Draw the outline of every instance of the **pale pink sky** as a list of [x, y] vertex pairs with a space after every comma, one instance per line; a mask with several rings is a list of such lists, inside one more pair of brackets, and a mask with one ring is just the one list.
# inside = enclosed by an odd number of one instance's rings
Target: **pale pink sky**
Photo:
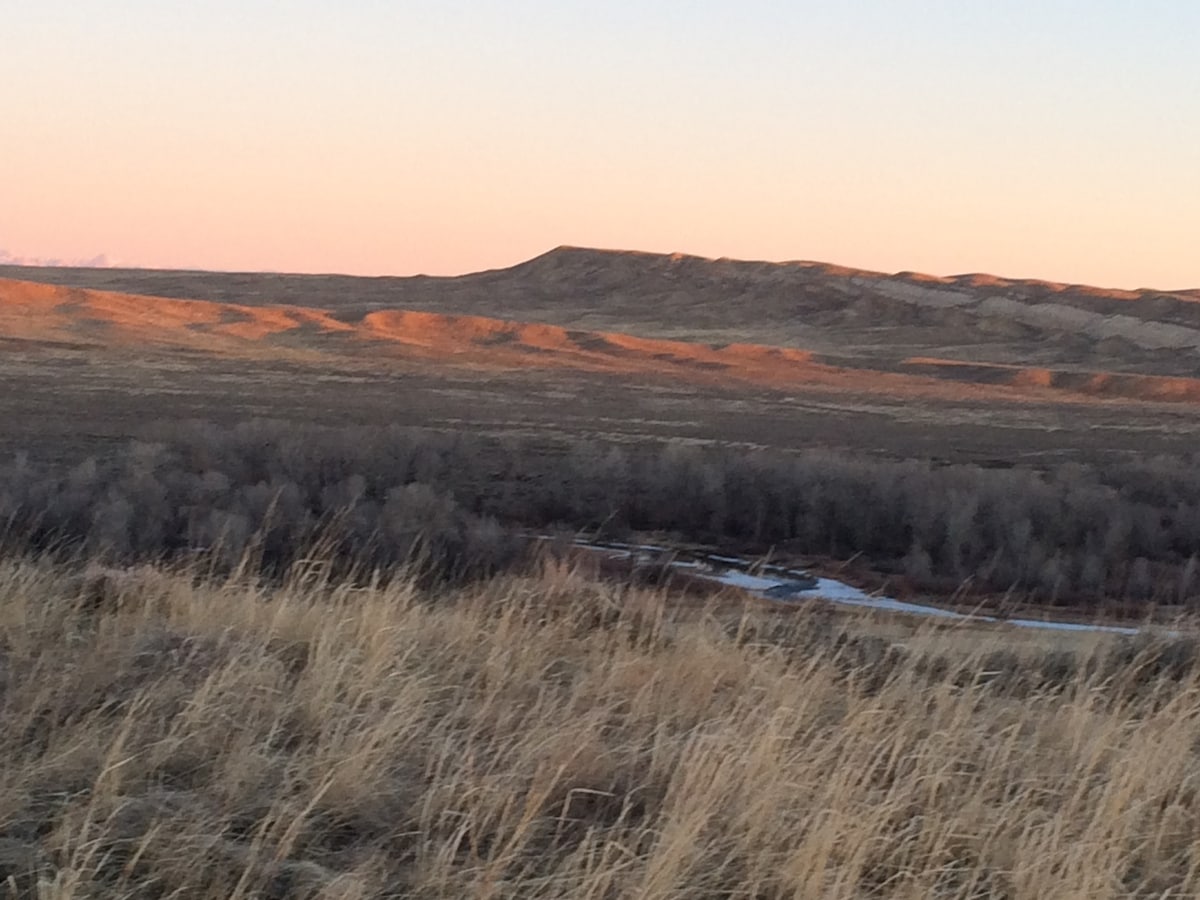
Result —
[[1200, 288], [1200, 4], [1157, 2], [866, 2], [839, 13], [826, 4], [694, 3], [567, 5], [540, 0], [384, 4], [215, 0], [184, 12], [147, 1], [44, 0], [6, 13], [0, 112], [0, 249], [10, 256], [83, 260], [102, 253], [126, 265], [375, 274], [454, 273], [510, 265], [561, 243], [760, 259], [812, 259], [881, 270], [978, 271], [1125, 287]]

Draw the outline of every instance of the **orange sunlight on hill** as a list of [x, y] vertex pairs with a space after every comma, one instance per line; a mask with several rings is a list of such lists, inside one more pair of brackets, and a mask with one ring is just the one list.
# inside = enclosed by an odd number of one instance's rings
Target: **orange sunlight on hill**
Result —
[[1066, 393], [1099, 398], [1118, 398], [1157, 402], [1200, 403], [1200, 379], [1111, 372], [1084, 372], [984, 363], [969, 363], [940, 359], [914, 357], [903, 361], [906, 368], [956, 380], [973, 379], [991, 384], [1005, 385], [1042, 392]]
[[1125, 374], [966, 363], [929, 358], [909, 358], [896, 370], [828, 364], [806, 350], [746, 343], [710, 344], [651, 338], [610, 331], [589, 331], [470, 315], [453, 315], [392, 309], [369, 312], [356, 322], [343, 321], [324, 309], [295, 306], [256, 306], [127, 294], [0, 280], [0, 339], [129, 349], [176, 348], [227, 356], [354, 360], [377, 365], [408, 360], [428, 365], [507, 370], [526, 368], [561, 369], [713, 385], [733, 381], [781, 390], [815, 389], [938, 399], [983, 398], [1085, 400], [1111, 398], [1200, 404], [1200, 380]]

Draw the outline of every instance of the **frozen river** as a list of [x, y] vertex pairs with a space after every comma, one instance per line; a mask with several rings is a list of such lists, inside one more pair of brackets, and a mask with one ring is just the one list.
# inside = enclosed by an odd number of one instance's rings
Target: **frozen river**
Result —
[[[836, 579], [815, 577], [803, 571], [768, 565], [759, 565], [749, 558], [677, 550], [662, 546], [613, 542], [593, 542], [577, 539], [574, 545], [612, 554], [617, 558], [630, 556], [663, 563], [690, 576], [738, 588], [761, 597], [792, 602], [821, 599], [840, 605], [967, 622], [993, 623], [1023, 628], [1070, 632], [1134, 635], [1149, 629], [1139, 627], [1095, 624], [1027, 618], [999, 618], [978, 614], [961, 613], [929, 604], [901, 601], [887, 596], [871, 594]], [[1167, 636], [1175, 636], [1177, 632], [1163, 632]]]

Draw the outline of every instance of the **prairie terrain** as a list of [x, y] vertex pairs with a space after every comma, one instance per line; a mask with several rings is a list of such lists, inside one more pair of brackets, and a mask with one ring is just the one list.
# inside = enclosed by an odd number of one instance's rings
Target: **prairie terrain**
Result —
[[739, 342], [787, 346], [861, 360], [896, 361], [918, 355], [967, 361], [1192, 376], [1200, 359], [1200, 290], [1117, 290], [979, 275], [948, 278], [908, 273], [889, 275], [809, 262], [771, 263], [563, 247], [511, 268], [455, 277], [357, 277], [100, 269], [48, 269], [0, 267], [1, 277], [113, 291], [257, 306], [287, 305], [330, 309], [341, 320], [352, 321], [374, 311], [396, 309], [491, 317], [694, 342]]
[[1005, 898], [1011, 900], [1186, 897], [1200, 892], [1194, 837], [1200, 821], [1195, 745], [1198, 685], [1196, 645], [1093, 638], [1014, 644], [993, 633], [920, 630], [884, 620], [845, 621], [818, 607], [790, 612], [676, 604], [660, 593], [595, 584], [549, 562], [540, 574], [426, 592], [401, 576], [364, 587], [329, 582], [313, 567], [272, 588], [250, 577], [206, 578], [197, 571], [151, 568], [76, 576], [27, 560], [0, 562], [3, 705], [0, 709], [0, 892], [18, 898], [643, 898]]
[[[563, 249], [509, 270], [442, 280], [9, 268], [0, 289], [0, 749], [0, 897], [33, 898], [706, 898], [1165, 898], [1200, 894], [1196, 609], [1200, 609], [1199, 298], [1195, 292], [1120, 292], [983, 277], [886, 276], [805, 263], [775, 265]], [[579, 550], [578, 531], [761, 556], [861, 586], [995, 617], [933, 620], [747, 595], [748, 570], [720, 580]], [[1062, 621], [1169, 622], [1174, 630], [1127, 636], [1016, 627], [1051, 606]]]
[[668, 439], [782, 449], [812, 447], [1002, 465], [1189, 451], [1200, 437], [1200, 298], [1195, 291], [1118, 291], [978, 276], [889, 276], [811, 263], [753, 263], [562, 248], [510, 269], [451, 278], [379, 278], [0, 267], [0, 275], [40, 283], [0, 282], [0, 374], [10, 388], [1, 399], [9, 444], [38, 445], [65, 453], [135, 434], [141, 422], [199, 418], [225, 422], [261, 415], [335, 424], [392, 422], [515, 434], [586, 435], [624, 442]]
[[[231, 517], [242, 540], [266, 522], [255, 479], [293, 493], [307, 518], [333, 516], [329, 492], [355, 508], [355, 541], [371, 543], [366, 522], [407, 522], [406, 514], [380, 515], [392, 492], [418, 481], [460, 509], [498, 518], [505, 527], [651, 528], [753, 554], [783, 547], [804, 557], [865, 557], [869, 585], [903, 574], [924, 590], [1004, 609], [1019, 586], [1023, 601], [1103, 607], [1102, 597], [1139, 603], [1192, 603], [1200, 548], [1194, 462], [1200, 442], [1200, 296], [1194, 291], [1117, 291], [978, 276], [883, 275], [811, 263], [753, 263], [563, 248], [509, 269], [451, 278], [364, 278], [111, 270], [23, 269], [0, 272], [42, 281], [0, 280], [1, 450], [68, 467], [94, 456], [123, 458], [111, 473], [124, 487], [106, 487], [88, 472], [63, 478], [9, 467], [0, 508], [31, 510], [32, 486], [60, 500], [45, 520], [92, 547], [179, 548]], [[231, 430], [256, 419], [276, 424], [250, 432], [278, 446], [305, 440], [306, 428], [337, 428], [370, 446], [389, 425], [487, 439], [444, 460], [470, 477], [446, 477], [433, 468], [401, 476], [319, 438], [327, 457], [299, 466], [294, 458], [258, 467], [253, 446], [232, 451], [217, 494], [201, 487], [208, 462], [177, 444], [180, 433], [213, 448], [242, 440], [186, 431], [196, 422]], [[148, 464], [163, 490], [191, 512], [161, 510], [137, 484]], [[172, 445], [155, 463], [127, 442], [140, 437]], [[352, 469], [365, 477], [366, 492], [342, 485]], [[1018, 470], [1011, 482], [970, 468]], [[982, 599], [956, 597], [963, 583], [987, 593]], [[717, 452], [686, 459], [665, 446]], [[662, 497], [655, 511], [632, 494]], [[886, 468], [910, 459], [917, 469]]]

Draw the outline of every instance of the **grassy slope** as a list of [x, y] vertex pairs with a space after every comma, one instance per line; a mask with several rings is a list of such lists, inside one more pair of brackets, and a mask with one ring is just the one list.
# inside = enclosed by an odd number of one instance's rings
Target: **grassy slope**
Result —
[[[76, 459], [146, 430], [147, 424], [198, 419], [226, 423], [260, 416], [332, 425], [383, 421], [508, 434], [588, 435], [619, 443], [668, 439], [792, 449], [802, 447], [1003, 464], [1190, 452], [1200, 439], [1200, 405], [1186, 399], [1200, 395], [1200, 380], [974, 365], [900, 364], [894, 373], [869, 371], [850, 359], [827, 360], [761, 347], [703, 347], [547, 327], [395, 313], [373, 313], [355, 326], [314, 309], [239, 306], [93, 293], [0, 280], [0, 419], [0, 456], [16, 450]], [[899, 352], [884, 335], [872, 335], [873, 346]], [[245, 301], [263, 298], [244, 284]]]
[[1102, 645], [1069, 653], [1026, 648], [1024, 660], [943, 634], [940, 653], [890, 650], [886, 642], [849, 636], [815, 611], [785, 618], [678, 610], [657, 596], [591, 585], [561, 568], [430, 599], [402, 583], [362, 591], [298, 579], [273, 591], [238, 581], [216, 584], [151, 569], [88, 585], [35, 563], [0, 563], [0, 758], [0, 878], [40, 864], [43, 897], [640, 897], [929, 897], [1086, 898], [1197, 895], [1200, 875], [1192, 841], [1200, 824], [1195, 736], [1200, 707], [1188, 646], [1134, 652]]

